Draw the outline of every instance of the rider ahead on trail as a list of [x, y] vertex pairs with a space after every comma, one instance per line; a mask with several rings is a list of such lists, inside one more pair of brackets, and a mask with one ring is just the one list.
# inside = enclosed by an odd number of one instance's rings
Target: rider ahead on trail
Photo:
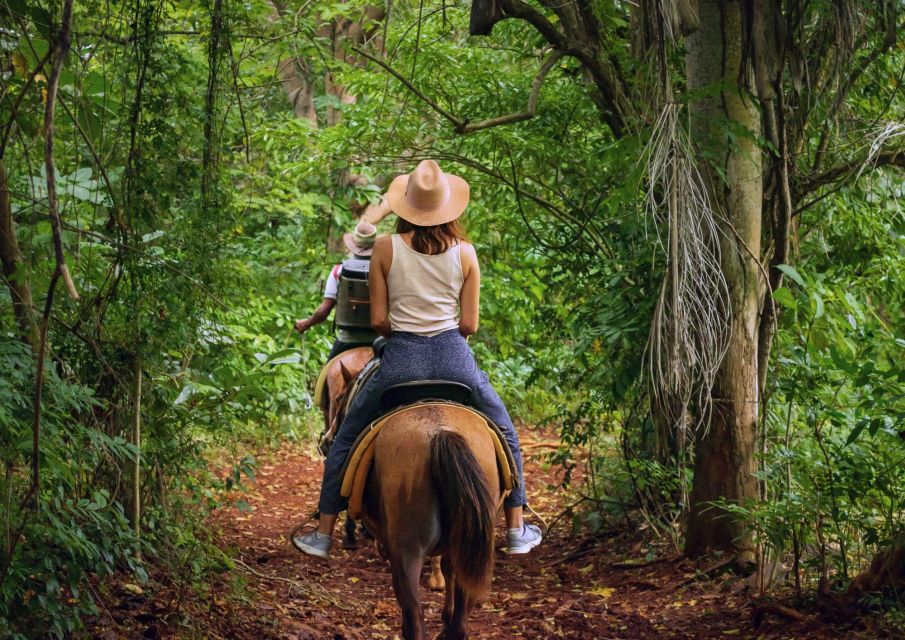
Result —
[[472, 391], [471, 405], [495, 422], [507, 440], [519, 471], [520, 483], [504, 500], [509, 554], [525, 554], [542, 541], [539, 527], [524, 523], [522, 514], [526, 501], [519, 441], [511, 419], [485, 373], [478, 368], [465, 338], [478, 330], [480, 275], [476, 252], [457, 223], [469, 200], [469, 185], [461, 178], [442, 172], [435, 160], [422, 161], [411, 175], [397, 176], [387, 193], [388, 204], [398, 217], [397, 233], [379, 238], [374, 247], [370, 272], [371, 324], [377, 332], [389, 339], [378, 371], [355, 397], [338, 431], [326, 459], [319, 506], [320, 520], [316, 531], [292, 538], [296, 547], [304, 553], [327, 559], [332, 542], [332, 532], [339, 512], [347, 508], [347, 501], [340, 496], [342, 467], [358, 435], [379, 415], [381, 392], [394, 384], [423, 380], [447, 380], [467, 385]]
[[344, 233], [343, 240], [352, 257], [332, 268], [328, 276], [321, 305], [309, 318], [298, 320], [294, 327], [301, 333], [324, 321], [340, 300], [340, 308], [337, 308], [335, 322], [337, 329], [336, 338], [328, 357], [328, 361], [344, 351], [359, 346], [372, 344], [377, 335], [369, 325], [367, 300], [363, 300], [360, 308], [364, 313], [364, 317], [354, 309], [355, 298], [350, 303], [348, 293], [357, 291], [360, 285], [367, 299], [367, 280], [371, 256], [377, 236], [377, 228], [366, 220], [358, 223], [353, 233]]

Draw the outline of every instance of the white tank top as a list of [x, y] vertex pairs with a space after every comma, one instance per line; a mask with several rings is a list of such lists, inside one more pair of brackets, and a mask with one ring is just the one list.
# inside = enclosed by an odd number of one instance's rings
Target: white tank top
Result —
[[393, 254], [387, 278], [390, 323], [392, 331], [400, 331], [432, 336], [459, 326], [459, 302], [464, 280], [460, 254], [460, 243], [456, 244], [443, 253], [434, 255], [421, 254], [407, 245], [399, 234], [391, 234]]

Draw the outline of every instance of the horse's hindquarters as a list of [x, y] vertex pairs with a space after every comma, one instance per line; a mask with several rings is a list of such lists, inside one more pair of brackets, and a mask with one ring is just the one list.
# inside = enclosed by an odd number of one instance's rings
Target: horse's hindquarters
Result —
[[403, 637], [411, 640], [423, 638], [425, 632], [420, 596], [420, 577], [425, 556], [432, 552], [442, 552], [447, 591], [444, 609], [444, 637], [465, 638], [468, 615], [475, 602], [486, 593], [492, 576], [494, 523], [500, 500], [500, 489], [495, 445], [484, 418], [464, 407], [453, 405], [428, 404], [413, 406], [388, 416], [374, 439], [374, 458], [365, 494], [364, 507], [366, 521], [382, 542], [391, 567], [394, 590], [403, 613]]
[[[416, 405], [390, 416], [375, 442], [374, 461], [366, 491], [365, 505], [366, 519], [381, 530], [379, 537], [388, 536], [387, 540], [417, 538], [418, 545], [428, 554], [441, 543], [440, 517], [438, 492], [431, 472], [429, 456], [431, 442], [440, 430], [453, 430], [464, 438], [482, 471], [491, 495], [500, 496], [500, 489], [495, 448], [484, 418], [464, 407], [453, 405]], [[410, 529], [421, 529], [417, 534]]]

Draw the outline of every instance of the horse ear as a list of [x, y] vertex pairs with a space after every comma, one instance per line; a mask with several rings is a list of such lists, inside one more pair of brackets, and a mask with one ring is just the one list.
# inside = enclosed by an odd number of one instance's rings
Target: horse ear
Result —
[[343, 362], [340, 362], [341, 373], [347, 385], [353, 380], [355, 376], [347, 369]]

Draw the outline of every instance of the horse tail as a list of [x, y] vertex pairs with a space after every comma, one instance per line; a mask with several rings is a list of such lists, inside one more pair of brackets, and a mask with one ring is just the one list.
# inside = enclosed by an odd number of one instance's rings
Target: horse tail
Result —
[[489, 489], [482, 469], [465, 439], [459, 433], [446, 429], [440, 429], [431, 439], [429, 453], [429, 463], [434, 485], [440, 499], [440, 508], [443, 539], [448, 547], [456, 582], [472, 597], [481, 597], [489, 589], [494, 560], [494, 517], [496, 509], [496, 502]]

